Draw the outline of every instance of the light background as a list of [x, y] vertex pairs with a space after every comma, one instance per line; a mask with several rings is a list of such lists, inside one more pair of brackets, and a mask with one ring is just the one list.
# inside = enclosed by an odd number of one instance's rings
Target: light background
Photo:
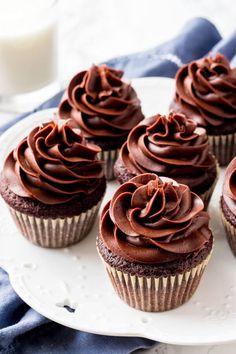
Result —
[[215, 23], [223, 36], [227, 36], [235, 30], [236, 18], [236, 5], [234, 0], [60, 0], [60, 77], [63, 82], [67, 82], [71, 75], [81, 69], [85, 68], [93, 63], [97, 63], [114, 56], [147, 49], [156, 45], [176, 35], [186, 21], [193, 17], [198, 16], [206, 17]]

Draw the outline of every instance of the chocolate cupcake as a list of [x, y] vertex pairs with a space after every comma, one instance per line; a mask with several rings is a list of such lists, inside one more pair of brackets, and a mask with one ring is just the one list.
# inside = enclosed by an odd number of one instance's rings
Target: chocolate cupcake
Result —
[[152, 174], [144, 174], [133, 178], [119, 187], [111, 200], [104, 208], [100, 222], [100, 232], [97, 242], [98, 251], [104, 263], [113, 286], [118, 295], [129, 305], [137, 309], [154, 312], [169, 310], [179, 306], [187, 301], [195, 292], [210, 256], [213, 243], [213, 236], [208, 226], [209, 220], [208, 214], [202, 210], [204, 206], [202, 200], [185, 185], [179, 184], [174, 180]]
[[98, 66], [93, 65], [89, 70], [78, 73], [70, 82], [65, 94], [59, 107], [59, 117], [64, 118], [71, 117], [77, 122], [88, 142], [96, 144], [101, 147], [101, 152], [99, 153], [100, 159], [105, 161], [105, 174], [107, 179], [110, 180], [114, 178], [113, 173], [113, 165], [117, 158], [118, 152], [123, 143], [126, 139], [129, 131], [143, 119], [140, 102], [135, 91], [130, 84], [125, 82], [121, 79], [123, 72], [108, 67], [104, 65]]
[[26, 138], [22, 140], [14, 150], [7, 157], [1, 174], [0, 187], [1, 194], [8, 206], [16, 224], [23, 235], [29, 240], [35, 244], [43, 247], [60, 248], [76, 243], [85, 237], [92, 227], [105, 191], [106, 185], [103, 169], [103, 163], [96, 158], [101, 148], [86, 142], [79, 129], [75, 128], [72, 120], [65, 121], [51, 121], [33, 129]]
[[226, 233], [228, 240], [228, 242], [234, 255], [236, 256], [236, 156], [231, 162], [227, 168], [223, 184], [223, 190], [221, 200], [221, 208], [222, 220], [225, 227]]
[[217, 167], [216, 160], [209, 151], [209, 144], [205, 129], [195, 125], [197, 124], [182, 114], [178, 114], [171, 112], [169, 116], [157, 115], [144, 120], [130, 132], [127, 140], [122, 147], [117, 161], [114, 167], [115, 175], [117, 179], [120, 183], [124, 183], [133, 177], [143, 173], [149, 173], [153, 172], [159, 176], [164, 176], [175, 179], [179, 183], [188, 185], [190, 189], [201, 197], [207, 207], [217, 179]]
[[222, 166], [227, 165], [236, 154], [236, 68], [231, 68], [227, 59], [222, 54], [217, 54], [215, 58], [210, 57], [201, 59], [194, 61], [189, 64], [182, 67], [176, 74], [176, 91], [174, 99], [170, 107], [176, 112], [184, 113], [199, 125], [205, 128], [209, 136], [209, 140], [212, 151]]

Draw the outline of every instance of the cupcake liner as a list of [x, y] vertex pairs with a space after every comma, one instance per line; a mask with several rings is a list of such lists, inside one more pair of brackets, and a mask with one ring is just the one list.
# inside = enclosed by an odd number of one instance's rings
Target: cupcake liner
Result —
[[134, 275], [120, 271], [106, 263], [103, 259], [105, 266], [114, 288], [119, 297], [130, 306], [143, 311], [152, 312], [157, 312], [166, 311], [178, 307], [190, 299], [196, 290], [200, 281], [202, 275], [211, 255], [210, 253], [207, 258], [189, 271], [181, 274], [177, 274], [173, 276], [145, 277]]
[[203, 200], [204, 204], [204, 210], [208, 210], [207, 209], [210, 202], [211, 197], [213, 193], [217, 182], [219, 177], [219, 166], [217, 166], [217, 172], [216, 177], [213, 184], [212, 185], [208, 190], [201, 194], [199, 194], [199, 197]]
[[72, 217], [60, 218], [47, 218], [31, 216], [20, 212], [10, 207], [9, 206], [10, 212], [20, 232], [31, 242], [42, 247], [49, 248], [63, 248], [78, 242], [82, 240], [89, 232], [93, 225], [101, 203], [101, 200], [98, 204], [85, 212]]
[[105, 161], [105, 166], [104, 170], [105, 176], [107, 180], [113, 180], [115, 179], [114, 172], [114, 165], [118, 157], [119, 153], [119, 149], [117, 149], [113, 150], [102, 151], [98, 154], [98, 158], [101, 160]]
[[236, 132], [231, 134], [215, 136], [213, 135], [208, 135], [210, 147], [213, 155], [217, 158], [218, 161], [220, 166], [225, 166], [229, 164], [229, 163], [236, 154]]
[[227, 239], [230, 247], [235, 257], [236, 255], [236, 229], [225, 217], [223, 213], [223, 211], [220, 207], [221, 211], [221, 216], [223, 224], [225, 228]]

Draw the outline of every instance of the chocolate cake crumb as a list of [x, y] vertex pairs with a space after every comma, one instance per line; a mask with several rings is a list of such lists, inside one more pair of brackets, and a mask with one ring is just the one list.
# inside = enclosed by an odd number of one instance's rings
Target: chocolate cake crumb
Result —
[[162, 276], [166, 277], [170, 275], [175, 275], [178, 273], [183, 273], [189, 271], [193, 268], [200, 264], [203, 260], [207, 258], [211, 251], [213, 246], [213, 237], [212, 235], [209, 241], [199, 252], [193, 253], [181, 259], [174, 261], [165, 263], [157, 264], [146, 264], [127, 261], [120, 256], [114, 255], [105, 245], [101, 237], [97, 237], [97, 246], [100, 253], [106, 263], [120, 271], [134, 275], [149, 277], [155, 277]]
[[10, 190], [6, 182], [1, 178], [0, 181], [0, 193], [7, 204], [14, 209], [20, 212], [37, 217], [51, 218], [66, 217], [72, 217], [80, 214], [86, 211], [96, 205], [103, 196], [105, 192], [106, 188], [106, 180], [103, 176], [98, 184], [96, 189], [92, 194], [84, 196], [82, 193], [81, 196], [76, 197], [72, 200], [65, 203], [54, 205], [48, 205], [36, 200], [32, 198], [24, 197], [19, 196]]

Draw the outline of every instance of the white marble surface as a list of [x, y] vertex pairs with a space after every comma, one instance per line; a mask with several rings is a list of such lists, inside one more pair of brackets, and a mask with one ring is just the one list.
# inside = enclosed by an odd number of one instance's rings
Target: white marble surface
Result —
[[[227, 36], [235, 30], [236, 6], [233, 0], [159, 0], [89, 0], [60, 0], [59, 6], [60, 10], [60, 30], [59, 34], [60, 42], [59, 48], [60, 80], [64, 86], [71, 76], [78, 71], [90, 65], [114, 56], [145, 49], [156, 45], [176, 34], [187, 20], [195, 16], [203, 16], [208, 18], [216, 24], [223, 36]], [[142, 352], [148, 354], [204, 354], [208, 353], [215, 354], [233, 354], [236, 350], [236, 344], [231, 343], [221, 346], [193, 347], [184, 347], [162, 344], [148, 351]], [[0, 112], [2, 122], [11, 118], [13, 113]]]

